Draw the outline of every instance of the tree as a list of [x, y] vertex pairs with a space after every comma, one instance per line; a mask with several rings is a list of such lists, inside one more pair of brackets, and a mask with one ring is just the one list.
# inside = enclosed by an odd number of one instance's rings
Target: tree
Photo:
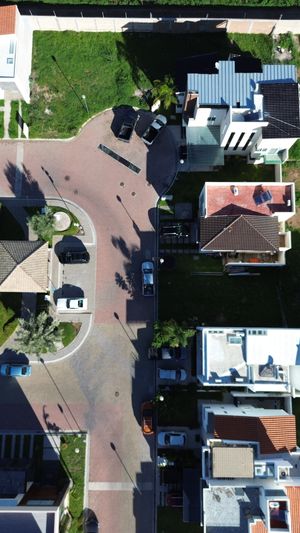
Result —
[[54, 213], [51, 209], [47, 208], [44, 213], [37, 213], [32, 216], [27, 220], [32, 230], [37, 234], [39, 239], [46, 241], [51, 241], [52, 238], [55, 232], [55, 228], [54, 226], [55, 220]]
[[29, 355], [36, 355], [39, 359], [42, 354], [49, 352], [56, 352], [56, 343], [62, 341], [62, 334], [59, 328], [59, 322], [53, 319], [44, 311], [36, 316], [32, 313], [28, 320], [20, 319], [20, 326], [16, 333], [16, 342], [18, 347], [17, 352], [23, 352]]
[[172, 104], [177, 104], [177, 99], [175, 95], [175, 90], [176, 92], [175, 86], [173, 80], [170, 76], [166, 75], [163, 80], [154, 80], [153, 85], [152, 91], [152, 95], [154, 98], [154, 103], [160, 101], [163, 108], [168, 111]]
[[175, 348], [180, 346], [185, 347], [187, 346], [190, 338], [195, 335], [195, 330], [187, 327], [186, 324], [179, 325], [174, 319], [170, 319], [170, 320], [162, 322], [158, 321], [154, 323], [154, 336], [152, 344], [153, 348], [159, 348], [163, 346], [169, 346]]

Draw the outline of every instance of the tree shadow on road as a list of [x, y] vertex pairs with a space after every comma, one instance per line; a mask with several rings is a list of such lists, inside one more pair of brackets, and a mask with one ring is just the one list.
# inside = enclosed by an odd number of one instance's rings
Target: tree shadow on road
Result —
[[44, 200], [44, 201], [41, 205], [45, 204], [44, 194], [40, 188], [38, 181], [34, 179], [32, 175], [30, 170], [22, 163], [22, 170], [16, 165], [9, 161], [6, 165], [4, 169], [4, 174], [9, 184], [11, 190], [13, 194], [17, 197], [27, 197], [35, 199]]

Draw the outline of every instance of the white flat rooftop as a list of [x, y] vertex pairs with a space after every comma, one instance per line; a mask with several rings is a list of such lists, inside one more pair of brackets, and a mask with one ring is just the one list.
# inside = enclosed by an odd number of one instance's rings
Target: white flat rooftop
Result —
[[264, 364], [268, 363], [285, 366], [292, 366], [300, 364], [300, 329], [274, 328], [252, 328], [246, 330], [245, 343], [246, 341], [246, 356], [247, 364]]
[[0, 35], [0, 78], [13, 78], [15, 74], [15, 67], [16, 45], [16, 39], [14, 35]]

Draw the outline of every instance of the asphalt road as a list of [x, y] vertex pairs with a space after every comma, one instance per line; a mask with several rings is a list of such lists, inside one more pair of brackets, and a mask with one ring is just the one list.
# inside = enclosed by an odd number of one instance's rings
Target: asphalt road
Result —
[[[149, 152], [136, 133], [130, 144], [117, 142], [111, 130], [113, 114], [110, 110], [89, 122], [78, 137], [72, 141], [0, 142], [0, 196], [12, 196], [37, 198], [57, 195], [42, 167], [47, 170], [62, 196], [77, 203], [88, 213], [94, 224], [97, 237], [97, 260], [95, 293], [96, 309], [93, 329], [88, 339], [74, 356], [62, 362], [48, 365], [35, 364], [30, 379], [10, 380], [3, 377], [0, 381], [0, 428], [16, 430], [46, 429], [54, 431], [87, 430], [90, 438], [89, 482], [88, 505], [97, 515], [102, 525], [102, 533], [154, 533], [154, 438], [145, 439], [140, 428], [140, 407], [142, 401], [153, 398], [155, 382], [153, 362], [146, 359], [147, 348], [151, 340], [155, 306], [154, 298], [141, 297], [141, 261], [155, 256], [155, 204], [158, 196], [173, 178], [176, 167], [176, 155], [171, 134], [167, 129]], [[137, 175], [98, 149], [99, 143], [104, 143], [137, 165], [142, 171]], [[140, 124], [149, 122], [152, 117], [145, 115]]]

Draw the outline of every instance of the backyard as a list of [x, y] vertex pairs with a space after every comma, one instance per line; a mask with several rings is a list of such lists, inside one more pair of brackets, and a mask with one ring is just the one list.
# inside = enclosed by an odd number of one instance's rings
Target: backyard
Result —
[[[31, 105], [27, 106], [23, 103], [23, 114], [30, 127], [30, 136], [46, 138], [69, 137], [76, 134], [79, 128], [89, 117], [107, 108], [123, 104], [145, 106], [140, 102], [141, 91], [151, 87], [153, 81], [167, 74], [175, 77], [177, 60], [192, 55], [219, 51], [225, 59], [230, 52], [239, 53], [251, 53], [265, 62], [272, 60], [273, 42], [271, 36], [216, 33], [194, 34], [186, 35], [181, 40], [178, 35], [137, 33], [121, 33], [34, 32]], [[82, 93], [87, 98], [83, 102]]]

